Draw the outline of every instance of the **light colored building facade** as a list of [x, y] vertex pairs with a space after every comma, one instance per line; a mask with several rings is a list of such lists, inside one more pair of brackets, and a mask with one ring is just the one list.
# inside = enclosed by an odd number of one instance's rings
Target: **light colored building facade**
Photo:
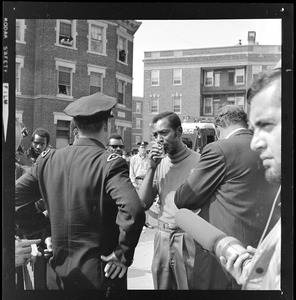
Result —
[[216, 113], [218, 108], [226, 103], [240, 105], [248, 114], [249, 108], [246, 99], [246, 92], [254, 76], [263, 70], [274, 67], [281, 57], [281, 46], [277, 45], [259, 45], [256, 41], [256, 32], [248, 31], [248, 45], [238, 45], [227, 47], [208, 48], [183, 50], [151, 51], [144, 53], [144, 99], [143, 114], [145, 117], [143, 127], [143, 139], [149, 141], [153, 140], [151, 133], [151, 122], [154, 116], [159, 113], [165, 111], [173, 111], [178, 114], [183, 122], [194, 122], [203, 121], [212, 122]]
[[133, 102], [132, 107], [132, 149], [137, 149], [138, 147], [137, 143], [143, 141], [143, 126], [144, 122], [143, 117], [143, 97], [134, 96], [132, 102]]
[[[133, 58], [133, 38], [141, 23], [133, 20], [102, 20], [22, 19], [16, 21], [16, 118], [25, 124], [30, 135], [36, 127], [42, 127], [48, 130], [51, 136], [51, 145], [55, 148], [60, 148], [71, 142], [70, 122], [71, 118], [63, 113], [64, 108], [71, 102], [81, 97], [98, 92], [117, 98], [118, 104], [114, 111], [115, 117], [109, 120], [109, 133], [117, 132], [121, 134], [128, 151], [131, 146], [132, 112], [132, 80]], [[30, 142], [27, 137], [24, 146], [28, 147]]]

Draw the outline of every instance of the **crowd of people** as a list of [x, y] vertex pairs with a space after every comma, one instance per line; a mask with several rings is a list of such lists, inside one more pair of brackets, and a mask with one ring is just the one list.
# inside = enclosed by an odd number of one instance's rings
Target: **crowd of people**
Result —
[[[127, 290], [127, 272], [133, 261], [136, 246], [144, 228], [153, 228], [148, 221], [148, 212], [157, 200], [159, 209], [157, 216], [157, 228], [154, 238], [154, 252], [151, 266], [154, 288], [160, 290], [281, 290], [281, 213], [280, 198], [281, 176], [281, 67], [259, 74], [248, 90], [247, 97], [250, 104], [250, 117], [240, 106], [226, 105], [219, 109], [214, 122], [219, 140], [207, 144], [201, 153], [191, 150], [192, 144], [183, 138], [181, 121], [178, 115], [170, 111], [161, 112], [152, 119], [152, 127], [155, 143], [148, 152], [148, 141], [138, 142], [138, 153], [126, 159], [124, 140], [120, 134], [114, 133], [108, 136], [108, 119], [113, 117], [112, 109], [116, 106], [116, 99], [99, 93], [83, 97], [69, 104], [63, 112], [72, 117], [71, 128], [74, 141], [64, 148], [54, 149], [49, 145], [50, 137], [46, 130], [39, 128], [34, 131], [31, 138], [31, 148], [27, 151], [21, 148], [22, 128], [16, 123], [16, 176], [15, 199], [16, 223], [16, 269], [23, 268], [40, 257], [44, 257], [44, 289], [55, 290], [83, 290], [98, 289], [108, 291]], [[189, 234], [180, 228], [175, 219], [176, 212], [182, 208], [189, 209], [229, 236], [237, 238], [249, 252], [242, 254], [233, 254], [227, 260], [224, 256], [218, 257], [207, 251]], [[33, 256], [32, 245], [38, 245], [37, 251]]]

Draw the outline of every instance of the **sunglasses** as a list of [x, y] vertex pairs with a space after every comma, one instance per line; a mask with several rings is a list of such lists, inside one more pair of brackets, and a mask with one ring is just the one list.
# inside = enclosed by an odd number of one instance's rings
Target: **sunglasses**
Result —
[[117, 149], [119, 147], [121, 149], [125, 148], [124, 147], [124, 145], [107, 145], [109, 146], [113, 148], [113, 149]]

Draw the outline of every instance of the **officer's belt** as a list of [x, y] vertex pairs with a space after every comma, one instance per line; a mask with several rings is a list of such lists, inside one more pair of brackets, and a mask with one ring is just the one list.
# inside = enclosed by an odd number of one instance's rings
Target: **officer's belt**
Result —
[[158, 221], [158, 228], [161, 230], [165, 231], [169, 231], [184, 232], [181, 228], [177, 226], [177, 224], [170, 223], [166, 223], [159, 220]]

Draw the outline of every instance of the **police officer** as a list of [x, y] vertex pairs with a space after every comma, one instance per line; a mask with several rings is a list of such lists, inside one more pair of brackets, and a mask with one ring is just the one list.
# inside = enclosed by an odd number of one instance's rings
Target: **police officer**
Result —
[[145, 214], [138, 195], [130, 181], [128, 167], [125, 160], [117, 154], [112, 154], [105, 150], [107, 135], [108, 119], [112, 117], [111, 110], [116, 104], [116, 99], [98, 92], [89, 96], [83, 97], [68, 105], [64, 111], [68, 115], [73, 117], [79, 133], [79, 137], [74, 144], [60, 149], [49, 149], [41, 154], [31, 171], [18, 180], [16, 187], [16, 211], [22, 211], [22, 205], [37, 200], [41, 197], [45, 200], [51, 224], [52, 246], [53, 255], [49, 262], [50, 266], [47, 271], [48, 289], [70, 289], [74, 290], [83, 289], [101, 289], [109, 291], [120, 289], [127, 289], [127, 268], [132, 264], [135, 248], [139, 239], [145, 219]]

